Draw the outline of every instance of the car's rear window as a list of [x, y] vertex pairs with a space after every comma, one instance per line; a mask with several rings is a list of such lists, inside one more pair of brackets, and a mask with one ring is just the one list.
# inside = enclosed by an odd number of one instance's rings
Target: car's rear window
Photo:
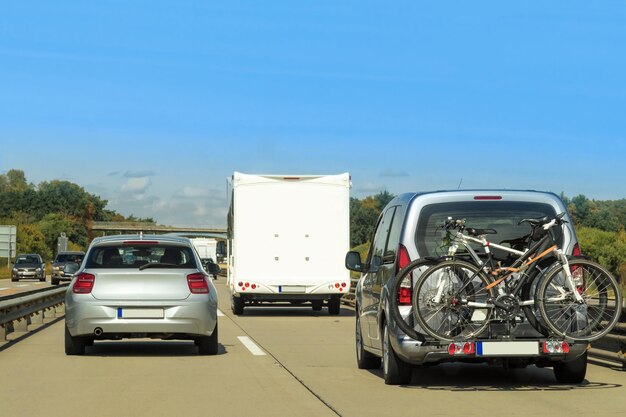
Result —
[[197, 268], [194, 256], [190, 247], [162, 244], [121, 244], [115, 244], [95, 247], [90, 251], [85, 268], [138, 268], [147, 264], [154, 264], [157, 266], [167, 268]]
[[[416, 242], [420, 257], [431, 256], [440, 256], [446, 254], [447, 248], [442, 246], [442, 241], [445, 234], [443, 227], [444, 221], [449, 217], [456, 219], [466, 219], [466, 227], [485, 229], [495, 229], [498, 233], [487, 235], [488, 241], [523, 250], [519, 245], [524, 245], [524, 238], [530, 233], [531, 227], [526, 223], [518, 225], [520, 220], [530, 218], [552, 217], [557, 214], [552, 206], [548, 204], [527, 202], [477, 201], [456, 202], [433, 204], [424, 207], [419, 216], [416, 235]], [[559, 228], [555, 228], [558, 243], [562, 244], [562, 232]]]

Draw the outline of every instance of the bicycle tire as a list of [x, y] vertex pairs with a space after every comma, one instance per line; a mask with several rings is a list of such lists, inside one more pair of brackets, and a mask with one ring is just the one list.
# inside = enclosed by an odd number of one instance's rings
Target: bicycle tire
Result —
[[[441, 262], [430, 268], [419, 277], [415, 286], [413, 297], [413, 310], [415, 319], [419, 325], [426, 333], [435, 338], [444, 341], [451, 341], [468, 340], [481, 334], [487, 327], [494, 310], [493, 306], [481, 308], [471, 307], [463, 303], [463, 300], [485, 303], [493, 299], [493, 290], [485, 288], [491, 281], [480, 269], [473, 264], [455, 259]], [[433, 298], [441, 281], [441, 273], [446, 274], [448, 281], [444, 296], [440, 302], [436, 304]], [[474, 315], [477, 310], [481, 310], [475, 319]], [[444, 315], [439, 317], [440, 312]]]
[[[537, 290], [543, 276], [549, 272], [553, 267], [560, 267], [560, 264], [554, 259], [550, 259], [533, 266], [528, 274], [527, 281], [523, 286], [521, 292], [522, 300], [536, 300]], [[549, 336], [551, 332], [549, 328], [544, 323], [538, 308], [537, 303], [533, 305], [523, 305], [521, 308], [529, 324], [538, 332], [544, 336]]]
[[[420, 268], [429, 268], [437, 264], [440, 261], [428, 259], [422, 259], [420, 258], [412, 262], [400, 271], [395, 280], [390, 288], [389, 299], [389, 312], [391, 317], [397, 325], [406, 335], [415, 340], [423, 341], [423, 335], [417, 332], [414, 327], [407, 323], [400, 313], [398, 297], [402, 283], [407, 277], [412, 276], [414, 272]], [[413, 313], [412, 310], [408, 317], [412, 317]], [[426, 269], [420, 273], [421, 275]], [[413, 288], [411, 288], [411, 292], [413, 292]], [[416, 283], [413, 280], [413, 285]]]
[[578, 276], [577, 281], [583, 285], [577, 287], [577, 291], [583, 296], [583, 304], [576, 302], [573, 293], [565, 284], [565, 275], [562, 268], [555, 268], [548, 272], [539, 285], [537, 292], [540, 313], [546, 324], [552, 332], [562, 337], [576, 341], [591, 341], [599, 339], [611, 331], [620, 318], [622, 305], [622, 299], [621, 290], [616, 280], [605, 268], [594, 262], [583, 259], [569, 260], [570, 270]]

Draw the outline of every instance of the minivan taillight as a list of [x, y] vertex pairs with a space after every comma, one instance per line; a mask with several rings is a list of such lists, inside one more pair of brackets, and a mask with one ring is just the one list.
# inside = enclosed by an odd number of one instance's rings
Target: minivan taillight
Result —
[[188, 285], [191, 293], [196, 294], [205, 294], [209, 293], [209, 289], [207, 281], [205, 275], [201, 273], [194, 273], [187, 276]]
[[78, 294], [88, 294], [92, 291], [95, 281], [95, 277], [93, 274], [85, 273], [81, 273], [76, 276], [76, 280], [72, 288], [73, 293]]
[[577, 257], [581, 256], [582, 254], [580, 247], [578, 243], [575, 243], [575, 244], [572, 251], [572, 256]]
[[[401, 284], [398, 295], [398, 305], [412, 305], [412, 292], [413, 286], [412, 273], [409, 276], [405, 278], [403, 283]], [[407, 250], [404, 245], [400, 244], [398, 248], [398, 259], [396, 263], [396, 277], [400, 272], [400, 271], [410, 264], [410, 258]]]
[[[586, 283], [584, 277], [584, 270], [574, 265], [571, 269], [572, 276], [574, 283], [577, 287], [577, 291], [582, 295], [585, 289]], [[572, 252], [572, 257], [580, 257], [582, 254], [579, 244], [575, 242]]]

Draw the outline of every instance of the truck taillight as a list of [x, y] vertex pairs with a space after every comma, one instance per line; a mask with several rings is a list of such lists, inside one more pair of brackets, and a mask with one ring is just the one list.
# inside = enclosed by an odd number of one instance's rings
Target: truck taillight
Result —
[[78, 294], [88, 294], [92, 291], [95, 281], [95, 277], [93, 274], [85, 273], [81, 273], [76, 276], [76, 280], [72, 288], [73, 293]]
[[188, 274], [187, 279], [188, 285], [191, 293], [196, 294], [205, 294], [209, 293], [209, 289], [207, 281], [205, 275], [201, 273]]
[[[413, 286], [412, 273], [409, 276], [405, 278], [404, 282], [401, 284], [398, 295], [398, 305], [411, 305], [412, 301], [412, 292]], [[398, 248], [398, 258], [396, 264], [396, 277], [400, 272], [400, 271], [410, 264], [410, 258], [407, 250], [404, 245], [400, 244]]]

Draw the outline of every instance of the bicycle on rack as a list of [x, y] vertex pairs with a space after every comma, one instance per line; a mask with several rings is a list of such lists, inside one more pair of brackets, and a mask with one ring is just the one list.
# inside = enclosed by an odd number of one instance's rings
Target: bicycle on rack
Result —
[[[527, 249], [523, 251], [487, 241], [485, 235], [497, 233], [494, 229], [477, 229], [466, 227], [464, 219], [450, 219], [445, 222], [446, 236], [445, 240], [449, 248], [447, 256], [437, 260], [425, 259], [412, 262], [397, 276], [396, 289], [408, 278], [416, 279], [412, 299], [412, 316], [424, 332], [437, 339], [447, 341], [466, 340], [480, 336], [494, 319], [503, 320], [513, 327], [521, 312], [533, 327], [546, 336], [552, 334], [576, 341], [596, 340], [609, 332], [617, 322], [621, 313], [622, 298], [617, 282], [608, 271], [594, 262], [580, 258], [569, 259], [556, 243], [553, 228], [565, 224], [563, 213], [552, 219], [523, 219], [520, 223], [530, 223], [531, 229]], [[502, 250], [517, 257], [510, 266], [502, 266], [492, 258], [491, 248]], [[392, 301], [391, 311], [401, 329], [411, 337], [420, 336], [410, 324], [398, 317], [397, 305]], [[487, 259], [483, 261], [471, 244], [479, 244], [483, 249]], [[549, 264], [548, 268], [533, 268], [540, 263]], [[536, 317], [535, 306], [539, 310], [540, 320]], [[460, 247], [465, 249], [462, 255], [458, 253]]]

